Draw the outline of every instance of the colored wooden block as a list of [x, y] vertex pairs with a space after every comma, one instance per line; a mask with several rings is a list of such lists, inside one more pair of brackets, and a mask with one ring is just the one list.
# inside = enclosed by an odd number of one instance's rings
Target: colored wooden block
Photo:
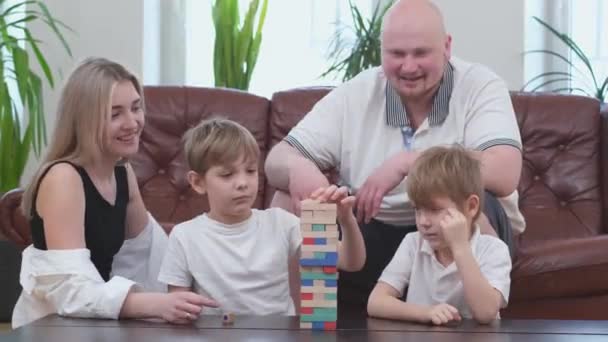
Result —
[[311, 210], [307, 210], [303, 209], [302, 208], [301, 213], [300, 218], [302, 223], [305, 220], [314, 218], [313, 217], [313, 211]]
[[326, 245], [327, 243], [327, 238], [314, 238], [314, 245]]
[[235, 317], [233, 313], [224, 313], [223, 316], [222, 321], [223, 325], [233, 325], [235, 320]]
[[330, 232], [338, 232], [338, 226], [335, 224], [328, 224], [326, 225], [325, 226], [325, 231]]
[[314, 217], [310, 218], [301, 218], [301, 222], [303, 223], [314, 224], [320, 224], [327, 225], [334, 224], [336, 223], [335, 219], [332, 221], [325, 217]]
[[301, 307], [300, 311], [300, 315], [312, 315], [314, 312], [312, 307]]
[[316, 238], [303, 238], [302, 244], [305, 245], [315, 245], [316, 243]]
[[301, 302], [301, 306], [305, 307], [322, 308], [336, 308], [337, 306], [337, 301], [335, 300], [326, 300], [322, 299], [324, 300], [302, 300]]
[[333, 274], [328, 274], [316, 272], [301, 272], [301, 279], [308, 280], [312, 279], [313, 280], [317, 279], [318, 280], [337, 280], [338, 276], [338, 274], [337, 273]]
[[337, 280], [333, 280], [328, 279], [324, 281], [326, 282], [325, 283], [324, 286], [329, 287], [337, 287]]
[[325, 225], [323, 224], [311, 224], [311, 227], [312, 231], [319, 232], [325, 232]]
[[326, 238], [326, 243], [329, 245], [336, 245], [340, 242], [339, 241], [338, 237], [334, 237], [336, 238]]
[[324, 330], [325, 322], [312, 322], [312, 329], [315, 330]]
[[312, 329], [312, 322], [300, 322], [300, 328], [303, 329]]
[[325, 259], [326, 255], [327, 252], [312, 252], [313, 254], [313, 258], [316, 259]]
[[301, 259], [315, 259], [316, 257], [316, 256], [315, 252], [309, 251], [305, 251], [307, 252], [301, 252]]
[[335, 330], [336, 330], [337, 326], [336, 322], [324, 322], [324, 330], [330, 330], [328, 331]]
[[[301, 289], [302, 292], [312, 293], [337, 294], [337, 287], [327, 287], [323, 286], [302, 286]], [[327, 299], [332, 299], [330, 298], [324, 298]]]
[[[327, 300], [337, 300], [337, 292], [335, 293], [324, 293], [324, 299]], [[313, 301], [315, 299], [317, 299], [316, 292], [313, 297]]]
[[313, 285], [311, 286], [320, 287], [318, 286], [324, 287], [325, 285], [325, 280], [313, 280]]
[[310, 231], [302, 231], [302, 237], [305, 238], [325, 238], [329, 240], [334, 238], [337, 239], [339, 235], [340, 234], [336, 231], [312, 231], [312, 224], [311, 227]]
[[313, 315], [337, 315], [337, 307], [333, 308], [313, 308]]
[[312, 224], [305, 223], [301, 223], [300, 226], [301, 230], [303, 233], [304, 234], [307, 232], [312, 232]]
[[310, 199], [306, 199], [302, 201], [301, 202], [301, 206], [302, 210], [308, 210], [315, 211], [313, 210], [329, 211], [333, 210], [334, 212], [337, 208], [337, 205], [334, 203], [322, 203], [319, 201]]
[[327, 266], [323, 267], [323, 272], [326, 273], [336, 273], [337, 271], [337, 267], [332, 267]]
[[301, 293], [301, 300], [313, 300], [314, 295], [312, 294], [314, 293]]
[[301, 279], [301, 286], [314, 286], [313, 280], [309, 279]]
[[337, 250], [337, 246], [335, 245], [302, 245], [301, 250], [303, 251], [324, 252], [336, 252]]
[[300, 321], [303, 322], [312, 322], [325, 321], [323, 322], [330, 321], [336, 321], [337, 319], [337, 313], [333, 314], [323, 314], [325, 315], [320, 314], [306, 315], [301, 315], [300, 317]]
[[332, 265], [336, 264], [334, 263], [325, 259], [301, 259], [300, 261], [300, 265], [309, 267], [312, 266], [320, 266]]

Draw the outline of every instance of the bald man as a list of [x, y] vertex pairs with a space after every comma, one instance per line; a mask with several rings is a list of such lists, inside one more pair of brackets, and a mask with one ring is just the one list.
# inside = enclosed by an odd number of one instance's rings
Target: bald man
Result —
[[407, 198], [404, 180], [420, 152], [432, 146], [459, 144], [470, 150], [482, 163], [482, 174], [486, 192], [481, 233], [497, 235], [512, 248], [512, 235], [523, 232], [525, 225], [517, 204], [517, 188], [522, 165], [520, 134], [505, 82], [484, 66], [466, 62], [451, 55], [452, 38], [446, 31], [441, 13], [435, 5], [425, 0], [400, 0], [391, 7], [384, 18], [382, 34], [382, 66], [367, 70], [330, 92], [309, 112], [269, 154], [265, 167], [270, 184], [279, 189], [272, 204], [299, 213], [298, 203], [319, 187], [329, 185], [322, 171], [335, 169], [339, 176], [339, 184], [348, 186], [357, 199], [355, 208], [367, 249], [367, 261], [362, 271], [353, 273], [341, 272], [338, 294], [341, 307], [360, 307], [364, 312], [368, 296], [381, 273], [391, 259], [404, 236], [415, 229], [415, 210]]

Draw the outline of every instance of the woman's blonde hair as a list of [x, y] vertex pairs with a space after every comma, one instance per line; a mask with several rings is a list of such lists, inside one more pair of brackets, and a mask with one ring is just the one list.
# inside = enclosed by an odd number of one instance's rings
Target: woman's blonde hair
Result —
[[81, 165], [91, 164], [103, 155], [105, 146], [104, 139], [105, 129], [110, 116], [112, 103], [112, 93], [117, 83], [124, 81], [131, 82], [141, 98], [142, 107], [144, 102], [142, 88], [138, 78], [118, 63], [102, 58], [87, 58], [72, 73], [68, 79], [62, 91], [57, 110], [57, 119], [52, 137], [46, 154], [38, 170], [24, 192], [22, 203], [22, 209], [26, 217], [31, 217], [34, 198], [40, 181], [40, 177], [52, 163], [62, 160], [71, 161]]

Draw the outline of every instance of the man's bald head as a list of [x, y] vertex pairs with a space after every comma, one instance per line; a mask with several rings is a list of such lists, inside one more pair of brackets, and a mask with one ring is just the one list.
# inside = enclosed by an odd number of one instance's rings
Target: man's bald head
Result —
[[388, 30], [407, 31], [425, 31], [434, 33], [439, 38], [443, 38], [447, 35], [442, 14], [438, 7], [432, 2], [428, 0], [399, 0], [389, 8], [384, 17], [382, 24], [382, 31]]
[[437, 7], [431, 2], [427, 0], [398, 0], [387, 12], [384, 18], [381, 40], [382, 56], [382, 66], [387, 79], [405, 102], [415, 102], [430, 106], [433, 98], [441, 82], [445, 68], [451, 56], [451, 37], [446, 33], [442, 15]]

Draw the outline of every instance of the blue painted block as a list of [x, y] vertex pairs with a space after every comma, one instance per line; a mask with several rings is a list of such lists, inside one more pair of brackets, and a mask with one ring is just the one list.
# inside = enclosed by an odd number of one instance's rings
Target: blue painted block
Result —
[[332, 280], [326, 279], [325, 282], [325, 286], [328, 287], [337, 287], [337, 280]]
[[314, 286], [314, 280], [310, 279], [302, 279], [301, 282], [301, 286]]
[[312, 322], [312, 329], [315, 330], [324, 330], [324, 323], [326, 322]]
[[317, 245], [326, 245], [327, 243], [327, 239], [325, 238], [315, 238], [314, 240], [314, 244]]
[[325, 256], [325, 261], [333, 265], [337, 265], [338, 255], [338, 253], [336, 252], [327, 252]]
[[328, 266], [332, 265], [331, 262], [329, 262], [324, 259], [301, 259], [300, 261], [300, 265], [303, 266]]

